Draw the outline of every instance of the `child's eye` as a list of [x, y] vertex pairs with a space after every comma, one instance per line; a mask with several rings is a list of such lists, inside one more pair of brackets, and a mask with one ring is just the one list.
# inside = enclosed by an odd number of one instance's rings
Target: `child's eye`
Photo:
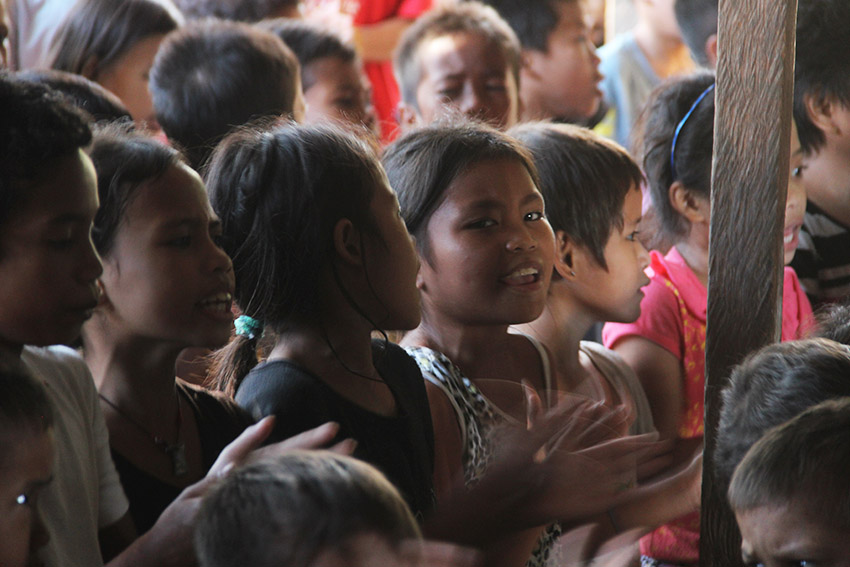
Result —
[[524, 220], [529, 221], [536, 221], [540, 220], [544, 218], [544, 213], [539, 211], [535, 211], [533, 212], [527, 213], [524, 218]]
[[191, 238], [189, 235], [185, 235], [170, 240], [166, 243], [169, 246], [180, 248], [188, 248], [191, 244]]
[[488, 228], [495, 225], [497, 223], [492, 219], [479, 219], [481, 220], [474, 221], [466, 225], [466, 228], [473, 229], [481, 229]]
[[807, 169], [807, 166], [799, 166], [792, 169], [791, 174], [792, 177], [801, 177], [802, 174], [805, 169]]
[[495, 83], [487, 84], [486, 88], [487, 88], [488, 91], [493, 92], [505, 92], [506, 88], [505, 84], [500, 82], [501, 83]]
[[637, 240], [637, 236], [640, 232], [637, 230], [633, 231], [633, 232], [626, 236], [626, 240], [633, 241]]
[[437, 95], [445, 99], [451, 100], [458, 97], [460, 94], [460, 89], [456, 87], [452, 87], [448, 88], [444, 88], [437, 91]]

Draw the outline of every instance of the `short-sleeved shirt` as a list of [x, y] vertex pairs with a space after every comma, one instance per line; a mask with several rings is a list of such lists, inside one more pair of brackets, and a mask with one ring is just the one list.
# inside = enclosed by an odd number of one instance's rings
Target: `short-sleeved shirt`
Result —
[[[647, 271], [651, 281], [644, 289], [645, 295], [641, 303], [641, 313], [637, 321], [628, 324], [608, 323], [603, 330], [603, 343], [611, 349], [620, 339], [632, 336], [646, 338], [667, 350], [682, 362], [684, 379], [683, 390], [683, 405], [678, 430], [679, 437], [685, 439], [701, 437], [704, 431], [705, 341], [707, 302], [707, 289], [692, 271], [674, 246], [665, 257], [652, 250], [650, 266]], [[698, 560], [699, 514], [694, 513], [662, 527], [641, 539], [641, 553], [654, 559], [681, 564], [693, 564]], [[803, 337], [812, 325], [812, 310], [793, 269], [786, 267], [784, 273], [782, 340], [793, 340]]]
[[[177, 384], [179, 393], [191, 409], [194, 415], [200, 440], [203, 469], [204, 475], [211, 468], [221, 451], [247, 428], [253, 421], [249, 414], [231, 400], [223, 396], [186, 383], [178, 379]], [[138, 532], [143, 533], [149, 530], [155, 523], [165, 508], [177, 498], [183, 489], [164, 482], [137, 467], [115, 450], [111, 452], [123, 486], [130, 503], [130, 513]]]
[[[385, 416], [374, 413], [341, 396], [317, 376], [290, 361], [278, 360], [262, 363], [249, 373], [238, 388], [235, 400], [256, 419], [269, 415], [277, 415], [272, 440], [281, 440], [334, 420], [341, 426], [336, 441], [351, 437], [358, 442], [353, 456], [378, 467], [402, 494], [414, 514], [420, 519], [434, 507], [435, 497], [433, 486], [434, 441], [432, 421], [423, 378], [415, 362], [396, 344], [373, 341], [374, 363], [380, 375], [394, 396], [398, 410], [397, 416]], [[352, 374], [352, 380], [367, 380]]]
[[26, 346], [22, 354], [22, 360], [35, 377], [44, 383], [54, 414], [55, 457], [52, 480], [40, 497], [40, 507], [45, 526], [50, 536], [48, 544], [39, 552], [39, 556], [48, 567], [71, 566], [97, 567], [103, 564], [99, 548], [98, 531], [117, 522], [127, 513], [128, 504], [110, 455], [107, 429], [100, 407], [96, 388], [86, 364], [76, 352], [66, 347], [35, 348]]
[[799, 239], [799, 245], [791, 265], [796, 271], [802, 285], [813, 305], [817, 306], [826, 303], [839, 301], [850, 295], [850, 229], [832, 217], [809, 200]]

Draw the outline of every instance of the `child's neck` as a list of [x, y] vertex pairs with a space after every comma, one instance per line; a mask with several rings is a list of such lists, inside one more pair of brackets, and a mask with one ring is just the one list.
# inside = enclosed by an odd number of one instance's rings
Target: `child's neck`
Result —
[[693, 70], [695, 66], [687, 47], [680, 38], [663, 36], [655, 32], [647, 21], [640, 21], [634, 29], [634, 37], [641, 50], [647, 58], [651, 66], [659, 78], [663, 79]]
[[704, 244], [697, 239], [692, 237], [683, 241], [676, 243], [675, 247], [686, 263], [696, 276], [701, 283], [707, 288], [708, 286], [708, 272], [709, 258], [708, 241], [706, 236]]
[[161, 416], [168, 419], [176, 413], [178, 400], [176, 393], [174, 366], [183, 346], [122, 335], [114, 332], [107, 334], [92, 327], [99, 323], [95, 320], [88, 322], [84, 337], [84, 357], [96, 383], [99, 393], [111, 403], [137, 418], [157, 424]]
[[579, 305], [564, 287], [564, 282], [552, 282], [544, 311], [538, 319], [530, 323], [514, 326], [518, 331], [532, 336], [547, 346], [555, 364], [556, 388], [562, 391], [571, 391], [589, 376], [581, 362], [579, 351], [580, 342], [595, 322], [595, 318]]
[[512, 338], [508, 331], [508, 325], [485, 325], [473, 326], [462, 324], [437, 314], [429, 313], [423, 310], [422, 322], [418, 328], [407, 334], [401, 344], [407, 346], [425, 346], [445, 355], [471, 379], [496, 377], [503, 378], [511, 376], [510, 369], [505, 367], [500, 377], [493, 374], [493, 367], [499, 365], [498, 360], [503, 360], [511, 351], [509, 345]]

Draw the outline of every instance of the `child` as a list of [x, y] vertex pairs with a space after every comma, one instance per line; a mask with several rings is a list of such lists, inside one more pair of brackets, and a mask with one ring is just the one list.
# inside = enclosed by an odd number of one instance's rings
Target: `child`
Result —
[[301, 68], [301, 79], [306, 107], [304, 122], [308, 124], [331, 120], [363, 126], [377, 134], [376, 116], [372, 104], [369, 84], [361, 69], [361, 64], [353, 47], [345, 43], [337, 34], [309, 22], [283, 19], [263, 21], [257, 26], [277, 34], [297, 57]]
[[[98, 566], [131, 544], [108, 564], [112, 567], [123, 565], [189, 565], [195, 560], [186, 533], [191, 526], [196, 504], [213, 479], [241, 460], [269, 434], [271, 424], [267, 421], [247, 431], [225, 450], [208, 478], [187, 488], [160, 518], [154, 528], [133, 542], [135, 535], [126, 500], [109, 453], [107, 429], [98, 403], [97, 392], [85, 363], [71, 349], [51, 345], [76, 342], [82, 325], [98, 304], [97, 280], [103, 270], [89, 235], [98, 208], [95, 174], [90, 160], [81, 150], [92, 138], [84, 116], [42, 86], [18, 81], [0, 72], [0, 128], [6, 135], [0, 138], [0, 318], [0, 349], [22, 360], [28, 370], [43, 380], [53, 412], [56, 455], [53, 482], [44, 490], [41, 501], [45, 525], [52, 538], [39, 555], [47, 566], [70, 565]], [[309, 447], [327, 443], [334, 427], [327, 427], [299, 440], [294, 446]]]
[[[406, 223], [417, 244], [420, 260], [418, 284], [422, 302], [422, 322], [402, 343], [418, 363], [428, 385], [436, 439], [435, 481], [441, 498], [447, 494], [460, 475], [469, 485], [481, 482], [496, 460], [496, 450], [506, 444], [492, 437], [500, 427], [514, 423], [510, 409], [523, 402], [523, 380], [547, 402], [555, 390], [568, 390], [566, 382], [549, 371], [551, 362], [543, 346], [532, 338], [508, 333], [508, 326], [534, 320], [543, 310], [553, 266], [554, 236], [543, 212], [543, 198], [537, 189], [537, 175], [529, 155], [518, 142], [489, 127], [468, 124], [452, 127], [433, 126], [408, 133], [388, 148], [383, 158], [391, 184], [396, 187]], [[517, 526], [509, 536], [487, 551], [500, 565], [543, 564], [560, 532], [560, 524], [552, 524], [541, 534], [542, 526], [523, 532]], [[561, 499], [556, 504], [559, 510], [521, 527], [539, 526], [574, 513], [578, 499]], [[516, 515], [526, 510], [517, 504]], [[533, 507], [530, 496], [523, 505]]]
[[7, 567], [23, 567], [36, 564], [36, 552], [47, 543], [49, 537], [42, 520], [38, 504], [39, 495], [50, 482], [53, 470], [54, 448], [52, 411], [43, 388], [12, 356], [4, 352], [0, 356], [0, 565]]
[[6, 12], [4, 0], [0, 0], [0, 69], [6, 68], [9, 64], [8, 42], [7, 42], [10, 31], [10, 24]]
[[98, 83], [116, 95], [125, 105], [138, 126], [154, 130], [158, 128], [148, 85], [148, 77], [154, 58], [166, 34], [178, 28], [182, 23], [182, 16], [169, 0], [129, 0], [118, 2], [111, 0], [80, 0], [67, 18], [54, 40], [49, 68], [81, 75]]
[[[246, 317], [237, 321], [237, 337], [222, 353], [219, 385], [257, 418], [272, 414], [278, 415], [274, 436], [278, 440], [332, 419], [341, 423], [340, 435], [358, 440], [355, 456], [376, 465], [398, 488], [418, 518], [433, 507], [432, 481], [433, 437], [425, 389], [415, 363], [395, 344], [370, 339], [372, 329], [410, 329], [419, 322], [419, 302], [415, 282], [418, 265], [411, 241], [398, 214], [398, 205], [374, 152], [353, 137], [329, 126], [300, 127], [285, 124], [266, 131], [248, 131], [231, 134], [216, 150], [206, 177], [212, 203], [223, 224], [222, 246], [233, 257], [236, 280], [235, 300]], [[268, 359], [257, 367], [256, 344], [265, 328], [276, 334]]]
[[742, 534], [742, 558], [747, 565], [762, 565], [769, 567], [784, 565], [824, 565], [843, 567], [850, 565], [847, 549], [847, 539], [850, 534], [850, 477], [846, 474], [850, 463], [850, 398], [825, 402], [808, 410], [786, 423], [771, 430], [755, 444], [735, 471], [728, 495]]
[[715, 478], [723, 492], [727, 489], [733, 473], [747, 452], [766, 431], [790, 419], [804, 410], [829, 399], [850, 396], [850, 349], [830, 340], [818, 338], [775, 344], [762, 348], [733, 369], [728, 384], [724, 389], [715, 456]]
[[[378, 470], [358, 460], [322, 452], [296, 452], [276, 460], [270, 460], [242, 468], [208, 495], [203, 504], [195, 534], [195, 540], [201, 567], [221, 567], [240, 564], [261, 567], [284, 565], [295, 567], [342, 565], [360, 567], [383, 565], [413, 566], [421, 563], [413, 552], [421, 537], [418, 525], [398, 492]], [[454, 566], [472, 565], [473, 554], [456, 549]]]
[[197, 170], [202, 166], [216, 144], [232, 129], [260, 117], [291, 117], [298, 121], [303, 118], [304, 106], [297, 59], [276, 35], [246, 24], [213, 20], [192, 23], [172, 35], [164, 42], [151, 70], [150, 87], [158, 120], [169, 139], [183, 149], [190, 165]]
[[650, 282], [643, 271], [649, 264], [649, 255], [637, 238], [641, 216], [641, 171], [624, 149], [585, 129], [563, 125], [532, 124], [515, 127], [510, 133], [525, 144], [534, 157], [540, 179], [540, 189], [547, 206], [547, 216], [556, 236], [555, 269], [543, 313], [538, 319], [516, 328], [540, 340], [553, 353], [556, 371], [569, 386], [570, 392], [583, 394], [612, 408], [623, 405], [628, 409], [631, 434], [654, 431], [652, 416], [646, 396], [633, 371], [618, 355], [597, 344], [581, 340], [596, 321], [633, 322], [640, 313], [641, 288]]
[[415, 124], [429, 125], [436, 118], [451, 113], [451, 109], [470, 117], [486, 121], [497, 127], [507, 128], [517, 123], [519, 115], [520, 47], [515, 34], [493, 9], [476, 2], [466, 2], [435, 9], [420, 18], [403, 34], [394, 58], [394, 67], [401, 94], [399, 110], [401, 126], [408, 128]]
[[130, 511], [137, 529], [146, 532], [182, 489], [203, 477], [226, 445], [233, 441], [251, 422], [250, 417], [229, 400], [174, 379], [174, 366], [181, 349], [193, 347], [215, 348], [227, 343], [232, 325], [231, 298], [234, 282], [231, 261], [219, 246], [221, 226], [210, 207], [203, 184], [197, 174], [184, 164], [176, 151], [156, 141], [113, 127], [96, 134], [90, 153], [97, 173], [100, 205], [91, 236], [104, 264], [104, 272], [98, 280], [101, 296], [92, 318], [83, 327], [84, 357], [98, 387], [101, 405], [109, 430], [112, 456], [130, 503]]
[[651, 92], [662, 80], [692, 71], [695, 66], [690, 56], [687, 46], [683, 43], [673, 11], [674, 0], [634, 0], [638, 23], [632, 30], [613, 39], [599, 50], [600, 64], [599, 68], [603, 76], [601, 87], [610, 108], [606, 121], [613, 121], [615, 141], [627, 147], [631, 141], [631, 130]]
[[[688, 457], [701, 442], [703, 434], [704, 369], [708, 268], [709, 200], [714, 114], [714, 76], [708, 72], [668, 83], [656, 93], [648, 106], [642, 146], [644, 167], [663, 236], [674, 244], [665, 257], [652, 251], [650, 265], [651, 282], [645, 289], [639, 317], [633, 324], [608, 323], [603, 330], [603, 342], [622, 356], [634, 369], [648, 397], [656, 427], [663, 438], [675, 439], [680, 459]], [[656, 560], [684, 564], [697, 561], [698, 517], [694, 515], [669, 528], [658, 531], [642, 540], [642, 554]], [[785, 268], [781, 336], [785, 340], [801, 338], [811, 323], [811, 309], [792, 269]], [[786, 263], [793, 258], [806, 195], [798, 181], [800, 154], [792, 147], [791, 168], [786, 205], [784, 250]]]
[[596, 115], [602, 102], [602, 95], [597, 86], [602, 77], [597, 68], [599, 63], [595, 48], [591, 42], [582, 9], [582, 0], [487, 0], [513, 28], [522, 45], [522, 62], [519, 87], [523, 121], [550, 119], [570, 123], [584, 123]]
[[803, 228], [800, 237], [800, 249], [792, 264], [799, 276], [804, 289], [816, 307], [824, 303], [838, 301], [850, 294], [850, 285], [844, 275], [850, 265], [850, 168], [850, 131], [843, 120], [850, 110], [850, 61], [834, 46], [850, 43], [850, 4], [842, 0], [804, 0], [798, 6], [794, 107], [794, 117], [797, 124], [804, 160], [801, 178], [809, 197]]
[[717, 61], [718, 0], [675, 0], [674, 9], [677, 22], [684, 42], [688, 45], [691, 55], [696, 63], [706, 68], [715, 69]]

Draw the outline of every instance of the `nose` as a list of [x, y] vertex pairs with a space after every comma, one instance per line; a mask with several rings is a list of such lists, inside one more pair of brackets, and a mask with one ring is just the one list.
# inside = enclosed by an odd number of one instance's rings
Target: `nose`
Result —
[[506, 243], [507, 250], [511, 252], [518, 252], [532, 250], [536, 249], [538, 246], [538, 239], [533, 235], [529, 229], [521, 225], [511, 230]]
[[81, 282], [87, 285], [96, 280], [102, 274], [103, 270], [101, 259], [90, 237], [87, 242], [83, 245], [83, 248], [78, 266], [78, 276]]
[[466, 116], [479, 119], [487, 113], [487, 105], [485, 101], [485, 94], [481, 91], [481, 87], [477, 87], [474, 85], [469, 85], [464, 90], [463, 96], [459, 103], [459, 108]]
[[211, 237], [209, 241], [206, 253], [207, 267], [211, 272], [219, 272], [227, 274], [232, 273], [233, 269], [231, 258], [221, 246]]
[[638, 256], [639, 264], [642, 270], [645, 270], [650, 264], [650, 258], [649, 254], [647, 250], [641, 242], [637, 239], [636, 244], [638, 248]]

